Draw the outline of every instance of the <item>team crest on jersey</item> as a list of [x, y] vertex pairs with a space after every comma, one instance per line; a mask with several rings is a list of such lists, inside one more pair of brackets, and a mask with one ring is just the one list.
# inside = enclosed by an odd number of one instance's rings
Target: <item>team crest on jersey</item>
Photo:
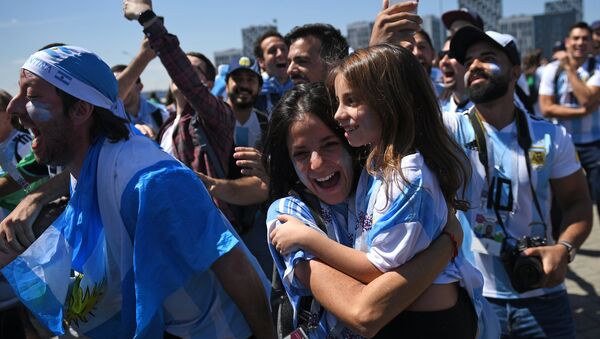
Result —
[[544, 166], [546, 161], [546, 151], [544, 147], [538, 147], [534, 146], [529, 149], [529, 157], [533, 168], [536, 169]]

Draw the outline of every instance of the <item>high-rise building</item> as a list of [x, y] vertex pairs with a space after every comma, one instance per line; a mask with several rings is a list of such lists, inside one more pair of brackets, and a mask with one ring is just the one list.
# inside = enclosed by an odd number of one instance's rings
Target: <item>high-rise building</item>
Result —
[[348, 24], [347, 29], [347, 40], [350, 47], [355, 50], [368, 47], [373, 26], [373, 22], [363, 21], [359, 21]]
[[534, 50], [536, 47], [535, 16], [531, 15], [520, 15], [502, 18], [498, 21], [498, 30], [503, 33], [509, 34], [515, 37], [517, 42], [517, 46], [520, 52], [522, 57], [530, 51]]
[[555, 13], [546, 13], [542, 15], [535, 15], [535, 25], [534, 29], [536, 33], [536, 41], [535, 39], [536, 46], [543, 49], [543, 55], [550, 60], [552, 52], [552, 48], [557, 41], [563, 41], [567, 35], [570, 27], [577, 22], [577, 15], [576, 11], [567, 11], [569, 12]]
[[557, 41], [563, 41], [570, 26], [576, 22], [576, 15], [575, 11], [567, 11], [569, 12], [535, 15], [522, 15], [499, 19], [499, 31], [505, 33], [513, 35], [517, 40], [517, 45], [522, 56], [532, 51], [536, 48], [541, 48], [544, 56], [550, 60], [553, 45]]
[[242, 37], [243, 47], [242, 51], [244, 56], [250, 56], [254, 57], [253, 51], [255, 40], [268, 31], [273, 30], [277, 30], [277, 27], [273, 25], [257, 25], [255, 26], [250, 26], [242, 29]]
[[576, 21], [582, 21], [583, 0], [559, 0], [557, 1], [545, 2], [545, 13], [548, 14], [560, 13], [564, 12], [575, 11], [576, 13]]
[[431, 15], [422, 16], [423, 21], [422, 26], [424, 30], [428, 33], [432, 40], [433, 46], [434, 49], [439, 52], [443, 46], [446, 36], [446, 30], [440, 18], [436, 16]]
[[497, 31], [499, 29], [497, 27], [498, 21], [502, 16], [502, 0], [458, 0], [459, 8], [465, 7], [477, 12], [484, 22], [484, 30], [493, 30]]
[[242, 55], [242, 50], [233, 48], [229, 49], [220, 51], [215, 51], [214, 54], [214, 58], [215, 66], [218, 67], [218, 66], [223, 64], [228, 65], [233, 57], [241, 57]]

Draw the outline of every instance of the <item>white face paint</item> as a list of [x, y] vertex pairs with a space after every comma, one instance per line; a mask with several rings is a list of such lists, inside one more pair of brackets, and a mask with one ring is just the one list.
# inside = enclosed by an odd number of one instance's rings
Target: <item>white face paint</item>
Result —
[[494, 63], [488, 63], [489, 67], [488, 66], [490, 73], [491, 71], [492, 75], [497, 76], [501, 74], [501, 70], [500, 66]]
[[[501, 70], [500, 66], [494, 63], [487, 63], [488, 66], [484, 68], [493, 76], [497, 76], [501, 75]], [[468, 84], [468, 80], [471, 73], [470, 71], [467, 71], [464, 76], [463, 79], [465, 84]]]
[[44, 122], [48, 121], [52, 118], [52, 114], [49, 109], [50, 105], [42, 103], [35, 101], [31, 101], [26, 104], [26, 109], [28, 114], [32, 120], [37, 121], [44, 121]]

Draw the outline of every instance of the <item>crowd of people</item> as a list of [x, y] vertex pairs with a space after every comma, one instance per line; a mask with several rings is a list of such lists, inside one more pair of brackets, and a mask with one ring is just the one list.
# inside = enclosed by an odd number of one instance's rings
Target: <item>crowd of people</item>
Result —
[[[541, 50], [522, 56], [512, 35], [484, 30], [485, 24], [475, 12], [465, 8], [445, 12], [441, 19], [451, 35], [437, 54], [416, 10], [417, 2], [403, 2], [390, 6], [387, 0], [375, 19], [369, 47], [352, 52], [338, 28], [320, 22], [296, 27], [284, 35], [272, 30], [257, 38], [253, 55], [236, 57], [218, 70], [203, 53], [182, 51], [177, 36], [169, 32], [149, 0], [123, 0], [123, 15], [142, 26], [140, 51], [128, 65], [109, 65], [90, 50], [62, 43], [50, 43], [31, 55], [20, 70], [18, 94], [0, 93], [0, 204], [5, 214], [0, 226], [0, 338], [66, 337], [117, 338], [575, 338], [575, 326], [564, 282], [567, 267], [591, 231], [594, 205], [600, 196], [600, 23], [575, 23], [553, 50], [552, 60], [543, 60]], [[158, 57], [171, 78], [167, 102], [143, 99], [141, 76], [149, 62]]]

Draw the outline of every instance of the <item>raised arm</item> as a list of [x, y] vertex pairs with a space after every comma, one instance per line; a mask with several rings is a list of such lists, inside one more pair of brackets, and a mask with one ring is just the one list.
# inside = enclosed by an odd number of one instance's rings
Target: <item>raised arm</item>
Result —
[[[226, 103], [211, 94], [209, 90], [202, 82], [199, 76], [200, 70], [194, 67], [179, 45], [179, 41], [176, 36], [168, 33], [162, 22], [156, 16], [144, 22], [144, 32], [148, 38], [151, 46], [158, 56], [173, 82], [181, 92], [193, 110], [199, 117], [204, 125], [206, 134], [213, 148], [221, 160], [225, 168], [233, 143], [233, 132], [235, 124], [235, 118], [231, 110]], [[124, 0], [124, 16], [129, 20], [137, 20], [140, 14], [148, 10], [152, 10], [151, 0]]]
[[422, 20], [418, 15], [410, 12], [416, 9], [417, 5], [414, 1], [403, 2], [389, 7], [389, 0], [383, 0], [382, 10], [375, 19], [370, 39], [369, 46], [385, 43], [390, 43], [399, 45], [404, 42], [414, 43], [413, 33], [420, 29], [420, 24]]
[[125, 69], [116, 76], [118, 83], [118, 92], [121, 99], [125, 98], [150, 62], [156, 55], [149, 44], [148, 38], [145, 37], [142, 42], [141, 48], [139, 52]]

